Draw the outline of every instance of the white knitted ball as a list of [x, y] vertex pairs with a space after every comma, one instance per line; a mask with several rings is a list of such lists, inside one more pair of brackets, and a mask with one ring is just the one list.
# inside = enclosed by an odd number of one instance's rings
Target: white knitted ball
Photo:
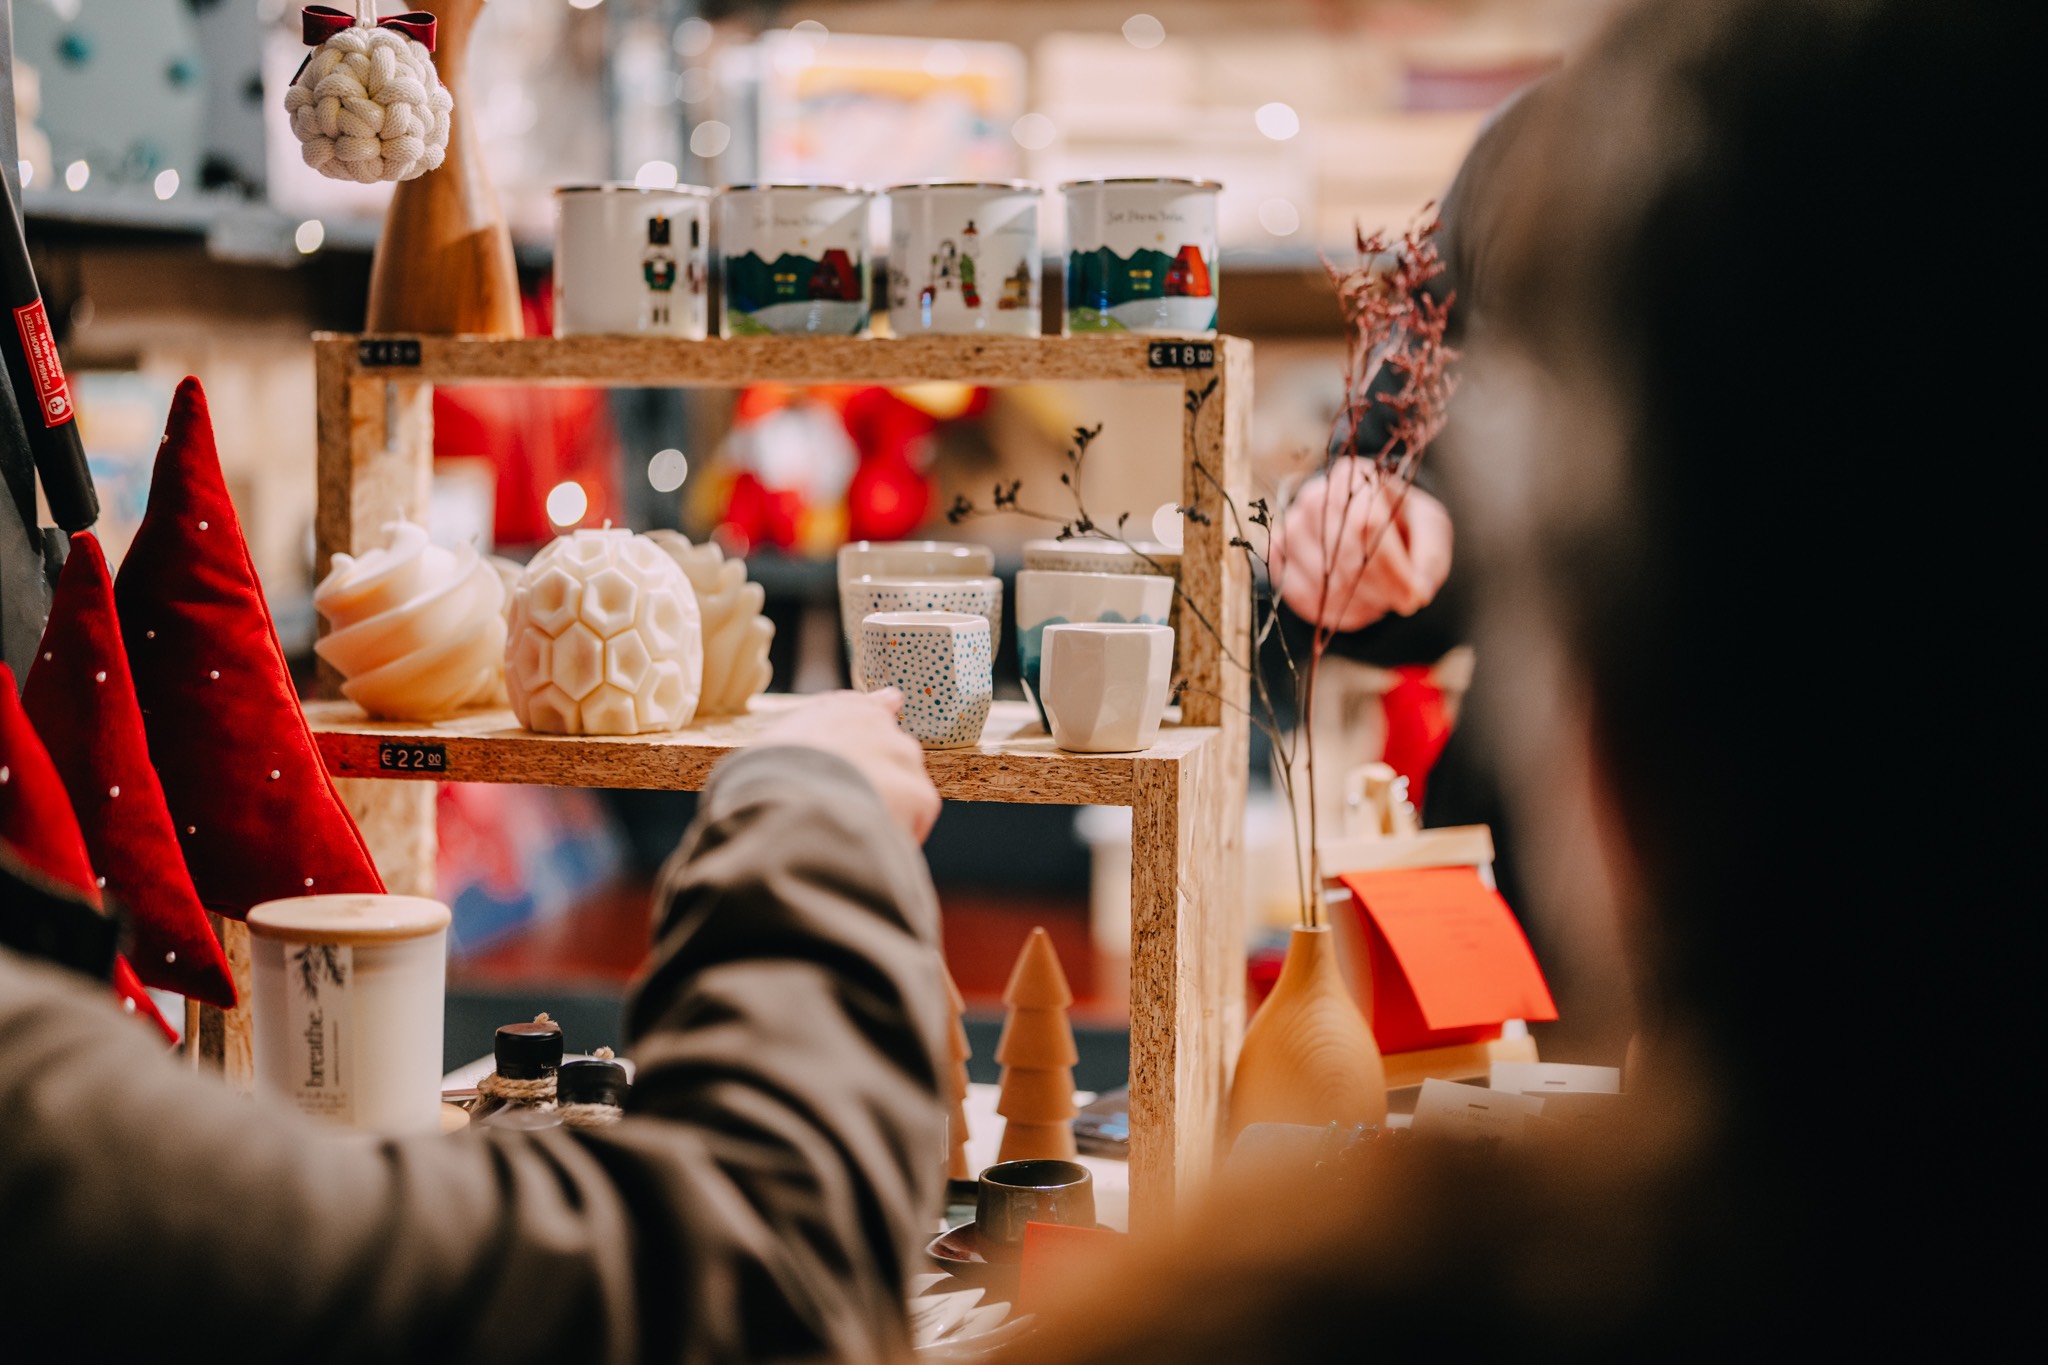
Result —
[[366, 183], [408, 180], [442, 165], [449, 135], [452, 98], [441, 83], [427, 48], [399, 31], [358, 25], [329, 37], [314, 52], [285, 95], [285, 105], [307, 164], [330, 178]]

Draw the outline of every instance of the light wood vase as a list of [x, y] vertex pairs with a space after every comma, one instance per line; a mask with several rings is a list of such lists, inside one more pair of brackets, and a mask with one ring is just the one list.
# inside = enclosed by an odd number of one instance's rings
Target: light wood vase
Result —
[[1279, 981], [1247, 1029], [1234, 1076], [1229, 1119], [1232, 1137], [1252, 1123], [1273, 1122], [1320, 1126], [1328, 1124], [1380, 1124], [1386, 1116], [1386, 1086], [1382, 1056], [1367, 1022], [1341, 974], [1335, 937], [1328, 927], [1294, 928]]
[[510, 236], [494, 191], [484, 171], [472, 130], [466, 67], [472, 33], [487, 0], [440, 0], [432, 7], [438, 21], [434, 65], [453, 99], [449, 140], [442, 167], [396, 186], [373, 260], [366, 323], [369, 332], [518, 337], [524, 334], [519, 289]]

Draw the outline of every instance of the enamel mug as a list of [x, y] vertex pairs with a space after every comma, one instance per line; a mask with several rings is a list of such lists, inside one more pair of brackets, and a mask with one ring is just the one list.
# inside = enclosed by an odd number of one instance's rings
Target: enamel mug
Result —
[[887, 190], [891, 227], [887, 307], [893, 335], [986, 333], [1028, 336], [1040, 335], [1039, 189], [1025, 182], [898, 185]]
[[625, 183], [559, 187], [555, 192], [554, 335], [643, 334], [702, 340], [708, 335], [709, 189], [687, 186], [653, 190]]
[[854, 186], [760, 185], [728, 187], [718, 194], [718, 244], [722, 274], [721, 336], [777, 335], [862, 335], [869, 322], [869, 244], [871, 193]]
[[1106, 179], [1063, 183], [1068, 233], [1066, 326], [1070, 333], [1126, 332], [1173, 335], [1213, 335], [1216, 331], [1218, 296], [1217, 196], [1223, 187], [1214, 181], [1164, 179]]

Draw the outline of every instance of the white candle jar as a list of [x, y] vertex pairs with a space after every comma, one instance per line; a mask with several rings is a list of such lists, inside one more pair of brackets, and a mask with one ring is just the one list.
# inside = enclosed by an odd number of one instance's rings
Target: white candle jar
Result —
[[685, 186], [654, 190], [625, 183], [557, 188], [553, 295], [554, 335], [643, 334], [702, 340], [708, 332], [709, 189]]
[[264, 902], [250, 909], [254, 1065], [258, 1087], [291, 1101], [305, 1113], [392, 1136], [439, 1131], [448, 907], [426, 898], [393, 895], [330, 894]]
[[887, 190], [891, 225], [887, 310], [893, 335], [986, 333], [1028, 336], [1040, 335], [1039, 189], [1025, 182], [898, 185]]
[[718, 236], [722, 278], [721, 335], [862, 335], [869, 324], [868, 254], [871, 194], [856, 187], [766, 185], [728, 187], [718, 195]]
[[1107, 179], [1063, 183], [1068, 233], [1066, 322], [1069, 333], [1125, 332], [1172, 335], [1213, 335], [1216, 329], [1218, 292], [1217, 182], [1167, 179]]

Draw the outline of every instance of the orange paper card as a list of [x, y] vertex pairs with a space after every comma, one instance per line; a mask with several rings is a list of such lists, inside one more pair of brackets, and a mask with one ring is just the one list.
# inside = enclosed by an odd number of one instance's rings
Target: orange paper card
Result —
[[1544, 1022], [1558, 1018], [1554, 1003], [1527, 939], [1505, 901], [1482, 882], [1475, 867], [1345, 873], [1340, 880], [1353, 892], [1368, 950], [1372, 991], [1371, 1025], [1382, 1052], [1395, 1053], [1464, 1044], [1498, 1036], [1500, 1023], [1513, 1018]]
[[1033, 1313], [1098, 1281], [1106, 1266], [1120, 1254], [1126, 1235], [1107, 1228], [1086, 1228], [1028, 1221], [1022, 1246], [1017, 1312]]

